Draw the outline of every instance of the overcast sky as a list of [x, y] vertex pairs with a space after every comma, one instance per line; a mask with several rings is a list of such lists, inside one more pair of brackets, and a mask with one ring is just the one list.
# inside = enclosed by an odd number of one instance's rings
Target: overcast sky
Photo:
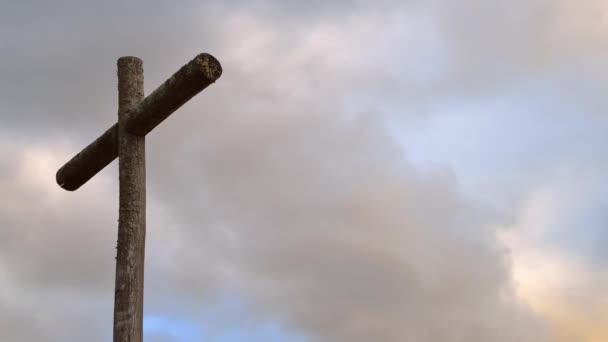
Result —
[[146, 253], [145, 340], [157, 342], [205, 341], [358, 342], [381, 341], [598, 342], [608, 340], [608, 157], [603, 148], [608, 145], [608, 5], [601, 0], [225, 1], [22, 1], [0, 1], [0, 341], [111, 341], [118, 206], [118, 178], [116, 161], [75, 192], [64, 191], [54, 182], [57, 169], [117, 120], [116, 59], [129, 54], [144, 59], [146, 94], [201, 51], [213, 54], [223, 65], [223, 76], [147, 136], [148, 227]]

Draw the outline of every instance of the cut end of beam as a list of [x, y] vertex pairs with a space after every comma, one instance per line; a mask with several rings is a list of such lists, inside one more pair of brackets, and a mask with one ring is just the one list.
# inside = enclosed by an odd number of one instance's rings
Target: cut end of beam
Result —
[[75, 191], [80, 187], [76, 185], [78, 184], [70, 184], [66, 183], [65, 179], [64, 179], [66, 175], [64, 170], [65, 166], [64, 166], [57, 171], [56, 176], [56, 180], [57, 184], [65, 190], [71, 191]]
[[133, 113], [126, 126], [129, 133], [140, 136], [144, 136], [148, 133], [185, 103], [208, 86], [214, 83], [222, 74], [222, 68], [220, 62], [214, 57], [207, 53], [201, 53], [179, 70], [141, 102], [139, 106], [135, 108]]
[[118, 126], [115, 124], [91, 144], [86, 147], [57, 171], [56, 176], [57, 184], [67, 191], [75, 191], [116, 158], [118, 151]]
[[212, 81], [217, 80], [221, 76], [223, 71], [220, 62], [216, 58], [209, 54], [205, 53], [201, 53], [195, 57], [194, 62], [199, 68], [202, 72], [205, 78]]
[[143, 61], [140, 58], [132, 56], [122, 56], [124, 57], [120, 57], [117, 61], [117, 65], [124, 65], [136, 63], [135, 64], [143, 65]]

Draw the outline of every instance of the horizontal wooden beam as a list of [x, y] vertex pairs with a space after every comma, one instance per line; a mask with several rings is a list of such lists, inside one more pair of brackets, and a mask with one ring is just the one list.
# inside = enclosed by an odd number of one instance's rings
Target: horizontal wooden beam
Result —
[[[126, 124], [127, 131], [133, 134], [143, 136], [148, 133], [190, 99], [217, 80], [222, 75], [222, 68], [218, 60], [209, 54], [202, 53], [185, 65], [141, 102], [136, 108]], [[66, 190], [73, 191], [79, 188], [111, 162], [118, 156], [118, 125], [115, 124], [93, 142], [86, 147], [57, 171], [56, 178], [57, 183]]]

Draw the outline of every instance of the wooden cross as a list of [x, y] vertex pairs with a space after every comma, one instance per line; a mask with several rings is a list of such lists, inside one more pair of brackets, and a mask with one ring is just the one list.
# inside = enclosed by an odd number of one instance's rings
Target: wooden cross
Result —
[[119, 161], [119, 216], [116, 267], [113, 337], [115, 342], [141, 342], [143, 338], [143, 305], [144, 269], [146, 193], [145, 182], [145, 135], [190, 99], [218, 79], [222, 73], [222, 68], [218, 60], [208, 54], [203, 53], [197, 56], [178, 71], [148, 96], [144, 99], [143, 80], [143, 61], [135, 57], [123, 57], [118, 59], [118, 89], [119, 93], [118, 122], [59, 169], [56, 175], [57, 183], [66, 190], [73, 191], [85, 183], [117, 157]]

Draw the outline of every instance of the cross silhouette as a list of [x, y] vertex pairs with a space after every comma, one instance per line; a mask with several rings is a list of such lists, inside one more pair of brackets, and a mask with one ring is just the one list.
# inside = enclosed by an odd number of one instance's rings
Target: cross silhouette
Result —
[[144, 98], [143, 81], [143, 61], [135, 57], [122, 57], [117, 60], [119, 101], [118, 110], [118, 122], [80, 152], [57, 171], [56, 178], [58, 184], [66, 190], [74, 191], [84, 184], [118, 156], [119, 162], [119, 217], [117, 246], [113, 335], [115, 342], [141, 342], [143, 338], [143, 307], [144, 267], [146, 219], [145, 150], [145, 135], [153, 129], [190, 99], [217, 80], [222, 75], [222, 68], [218, 60], [206, 53], [201, 53], [185, 65], [148, 96]]

